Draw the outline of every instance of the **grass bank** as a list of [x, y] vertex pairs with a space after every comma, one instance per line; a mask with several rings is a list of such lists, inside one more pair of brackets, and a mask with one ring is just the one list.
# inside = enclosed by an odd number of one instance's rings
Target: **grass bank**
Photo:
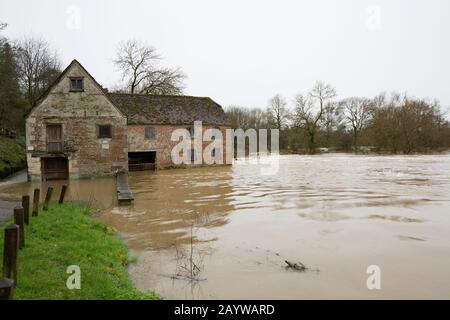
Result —
[[[129, 263], [128, 249], [112, 229], [91, 217], [93, 210], [85, 205], [76, 203], [66, 203], [62, 205], [51, 205], [48, 211], [40, 211], [38, 217], [30, 217], [30, 225], [25, 228], [25, 247], [19, 253], [17, 286], [14, 299], [159, 299], [158, 295], [152, 292], [144, 293], [137, 291], [134, 287], [128, 273], [127, 267]], [[68, 290], [66, 283], [69, 276], [66, 272], [69, 265], [76, 265], [80, 267], [81, 275], [81, 289]], [[3, 255], [3, 230], [0, 240], [1, 258]]]
[[26, 163], [25, 154], [25, 142], [23, 137], [15, 139], [11, 139], [6, 137], [0, 136], [0, 179], [4, 178], [11, 174], [24, 168]]

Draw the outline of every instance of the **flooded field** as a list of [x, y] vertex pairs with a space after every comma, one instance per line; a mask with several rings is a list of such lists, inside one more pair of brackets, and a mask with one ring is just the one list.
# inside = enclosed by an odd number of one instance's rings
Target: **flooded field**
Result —
[[[118, 207], [114, 198], [114, 179], [83, 180], [70, 182], [69, 197], [89, 201], [104, 210], [97, 217], [119, 231], [139, 260], [129, 269], [137, 287], [142, 290], [156, 290], [167, 298], [194, 299], [236, 299], [381, 298], [450, 298], [450, 155], [428, 156], [360, 156], [331, 154], [316, 156], [281, 156], [278, 172], [274, 175], [261, 175], [262, 164], [248, 164], [238, 161], [234, 166], [134, 173], [129, 178], [135, 199], [132, 207]], [[0, 186], [0, 198], [8, 198], [32, 190], [33, 184], [23, 182]], [[367, 290], [367, 268], [372, 264], [381, 268], [381, 290]], [[309, 269], [303, 273], [286, 268], [285, 260], [302, 263]]]

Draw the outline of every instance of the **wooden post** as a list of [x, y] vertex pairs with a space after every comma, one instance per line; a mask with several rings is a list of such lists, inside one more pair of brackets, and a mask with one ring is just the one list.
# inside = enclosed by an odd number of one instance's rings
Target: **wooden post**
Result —
[[14, 224], [13, 224], [8, 226], [8, 227], [4, 229], [4, 240], [3, 263], [3, 274], [5, 278], [13, 279], [15, 285], [17, 285], [17, 263], [19, 247], [19, 226]]
[[4, 278], [2, 279], [0, 279], [0, 300], [11, 300], [13, 299], [14, 285], [14, 281], [10, 279]]
[[15, 207], [14, 210], [14, 223], [19, 226], [19, 248], [21, 249], [24, 247], [25, 243], [25, 237], [24, 218], [24, 211], [22, 207]]
[[39, 205], [40, 199], [40, 189], [34, 189], [33, 202], [33, 209], [32, 216], [38, 216]]
[[22, 206], [24, 210], [24, 222], [27, 226], [29, 223], [29, 216], [30, 200], [30, 196], [28, 195], [23, 195], [22, 198]]
[[67, 187], [67, 185], [63, 185], [61, 189], [60, 197], [59, 200], [59, 204], [62, 204], [64, 201], [66, 191]]
[[47, 193], [45, 199], [43, 209], [45, 211], [49, 210], [48, 209], [49, 202], [50, 202], [53, 191], [53, 187], [48, 187]]

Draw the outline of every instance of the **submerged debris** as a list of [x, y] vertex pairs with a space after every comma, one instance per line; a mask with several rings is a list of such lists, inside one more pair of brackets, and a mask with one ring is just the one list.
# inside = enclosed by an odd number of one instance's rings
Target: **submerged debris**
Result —
[[285, 262], [287, 265], [286, 269], [287, 268], [290, 268], [295, 270], [298, 271], [302, 271], [302, 272], [307, 270], [308, 269], [303, 263], [299, 262], [296, 263], [285, 260]]

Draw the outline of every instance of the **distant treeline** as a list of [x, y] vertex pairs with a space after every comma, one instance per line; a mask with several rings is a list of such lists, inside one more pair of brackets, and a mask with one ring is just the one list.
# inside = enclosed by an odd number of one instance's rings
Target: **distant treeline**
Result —
[[438, 102], [411, 97], [406, 94], [393, 93], [389, 95], [383, 93], [373, 98], [354, 97], [343, 99], [337, 99], [335, 89], [331, 86], [318, 81], [310, 91], [296, 96], [292, 107], [288, 108], [287, 100], [278, 94], [270, 99], [267, 109], [231, 106], [225, 110], [234, 128], [248, 129], [275, 128], [280, 129], [280, 149], [286, 152], [314, 154], [324, 148], [331, 151], [380, 152], [409, 154], [441, 151], [450, 148], [450, 126]]

